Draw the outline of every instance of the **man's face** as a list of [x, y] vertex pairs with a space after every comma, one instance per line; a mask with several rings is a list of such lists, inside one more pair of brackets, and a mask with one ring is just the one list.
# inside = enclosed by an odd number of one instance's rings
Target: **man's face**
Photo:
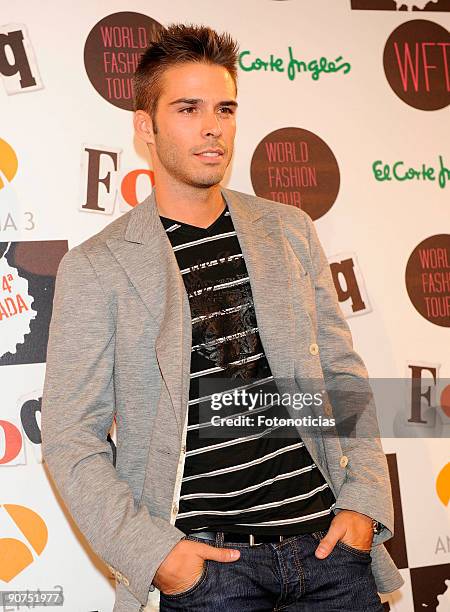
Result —
[[176, 67], [169, 68], [162, 76], [161, 91], [155, 115], [155, 124], [157, 131], [154, 136], [153, 159], [157, 182], [159, 173], [166, 173], [166, 178], [196, 187], [210, 187], [219, 183], [223, 177], [232, 157], [236, 127], [236, 94], [234, 82], [228, 71], [221, 66], [190, 62]]

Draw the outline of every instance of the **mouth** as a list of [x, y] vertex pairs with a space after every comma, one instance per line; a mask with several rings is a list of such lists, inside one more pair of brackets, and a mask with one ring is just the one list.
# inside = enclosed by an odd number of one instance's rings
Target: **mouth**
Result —
[[207, 148], [195, 154], [194, 155], [203, 161], [213, 162], [217, 162], [222, 160], [224, 153], [223, 149], [217, 148]]

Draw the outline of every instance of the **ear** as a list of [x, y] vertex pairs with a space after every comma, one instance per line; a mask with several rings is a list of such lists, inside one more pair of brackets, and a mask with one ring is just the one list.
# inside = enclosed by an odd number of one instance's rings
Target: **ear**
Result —
[[153, 123], [151, 118], [149, 114], [142, 110], [137, 110], [134, 114], [133, 121], [136, 134], [139, 138], [148, 144], [154, 144], [154, 140]]

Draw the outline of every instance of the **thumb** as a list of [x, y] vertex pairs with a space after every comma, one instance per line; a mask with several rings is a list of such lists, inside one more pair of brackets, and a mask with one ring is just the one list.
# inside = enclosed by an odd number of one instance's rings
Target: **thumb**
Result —
[[315, 552], [316, 557], [320, 558], [324, 558], [328, 556], [332, 551], [336, 543], [341, 536], [340, 531], [333, 529], [331, 525], [326, 535], [321, 539], [319, 544]]
[[240, 556], [240, 551], [237, 549], [222, 548], [216, 547], [206, 544], [201, 545], [205, 547], [201, 552], [202, 556], [206, 559], [206, 558], [221, 562], [231, 562], [237, 560]]

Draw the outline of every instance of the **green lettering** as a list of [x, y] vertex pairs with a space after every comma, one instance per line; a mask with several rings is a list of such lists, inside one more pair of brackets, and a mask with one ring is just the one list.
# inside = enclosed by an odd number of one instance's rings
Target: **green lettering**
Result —
[[283, 60], [282, 58], [276, 58], [275, 60], [273, 55], [271, 55], [270, 58], [271, 70], [275, 70], [279, 72], [283, 72], [284, 71]]
[[259, 70], [263, 67], [266, 72], [268, 66], [268, 62], [264, 62], [262, 59], [258, 58], [257, 57], [253, 64], [253, 66], [255, 70]]
[[243, 62], [242, 63], [242, 58], [246, 55], [250, 55], [250, 51], [247, 50], [240, 53], [238, 60], [240, 68], [245, 71], [252, 71], [253, 69], [253, 65], [252, 65], [249, 67], [245, 66]]
[[394, 177], [396, 180], [402, 181], [406, 180], [406, 177], [402, 177], [397, 174], [397, 167], [401, 165], [404, 165], [404, 162], [400, 161], [401, 162], [396, 162], [393, 167], [393, 171]]
[[373, 163], [372, 168], [376, 180], [380, 182], [386, 181], [386, 180], [390, 181], [392, 180], [390, 176], [390, 169], [389, 165], [385, 164], [382, 170], [377, 167], [382, 164], [382, 160], [377, 160], [377, 161]]
[[439, 185], [442, 189], [446, 186], [446, 182], [450, 177], [450, 171], [449, 169], [445, 167], [442, 156], [440, 154], [439, 157], [440, 166], [439, 179]]

